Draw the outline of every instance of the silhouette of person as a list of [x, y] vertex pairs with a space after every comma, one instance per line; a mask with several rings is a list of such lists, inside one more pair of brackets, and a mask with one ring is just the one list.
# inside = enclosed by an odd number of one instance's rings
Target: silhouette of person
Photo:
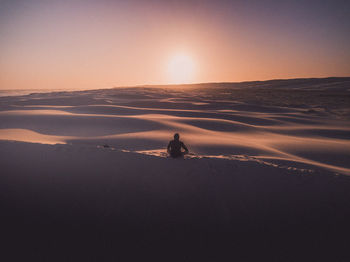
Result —
[[[188, 153], [189, 152], [188, 149], [183, 142], [179, 140], [179, 136], [180, 137], [178, 133], [175, 133], [174, 136], [174, 140], [171, 140], [168, 145], [167, 148], [167, 150], [171, 157], [176, 158], [181, 157]], [[180, 150], [183, 148], [185, 151]]]

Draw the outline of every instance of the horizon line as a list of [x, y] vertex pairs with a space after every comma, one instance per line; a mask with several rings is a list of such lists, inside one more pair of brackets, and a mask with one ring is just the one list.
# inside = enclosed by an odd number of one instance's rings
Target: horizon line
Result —
[[220, 84], [231, 84], [254, 83], [265, 82], [280, 81], [297, 80], [330, 79], [340, 79], [345, 78], [350, 80], [350, 76], [328, 76], [326, 77], [308, 77], [286, 78], [277, 78], [262, 80], [255, 80], [233, 81], [226, 81], [200, 82], [172, 84], [173, 83], [161, 84], [145, 84], [125, 85], [95, 88], [57, 88], [44, 88], [22, 89], [2, 89], [0, 86], [0, 91], [22, 91], [29, 90], [27, 91], [45, 90], [47, 91], [52, 90], [53, 92], [58, 91], [66, 91], [73, 90], [71, 91], [98, 90], [104, 89], [125, 88], [135, 88], [150, 87], [173, 86], [184, 86], [197, 85]]
[[324, 79], [345, 78], [350, 78], [350, 74], [349, 76], [337, 76], [317, 77], [306, 77], [286, 78], [275, 78], [263, 80], [253, 80], [233, 81], [226, 81], [220, 82], [222, 81], [204, 82], [183, 83], [177, 84], [170, 84], [172, 83], [164, 84], [140, 84], [136, 85], [116, 86], [112, 88], [118, 88], [137, 87], [141, 87], [162, 86], [170, 86], [191, 85], [212, 84], [235, 84], [244, 83], [265, 82], [273, 81], [294, 80], [305, 80], [320, 79]]

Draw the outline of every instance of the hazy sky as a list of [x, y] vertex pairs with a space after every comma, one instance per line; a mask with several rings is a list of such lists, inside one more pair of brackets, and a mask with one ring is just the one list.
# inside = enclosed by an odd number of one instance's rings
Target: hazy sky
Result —
[[[14, 0], [0, 1], [0, 89], [73, 88], [100, 88], [127, 85], [172, 83], [177, 82], [203, 82], [259, 80], [278, 78], [340, 76], [350, 76], [350, 0], [309, 1], [257, 0], [233, 1], [172, 1], [150, 0], [146, 1], [78, 0]], [[176, 62], [179, 57], [186, 57], [178, 63]]]

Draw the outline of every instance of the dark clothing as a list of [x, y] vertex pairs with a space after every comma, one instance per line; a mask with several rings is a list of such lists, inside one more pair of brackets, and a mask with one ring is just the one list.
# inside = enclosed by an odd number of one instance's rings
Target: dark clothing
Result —
[[[188, 153], [188, 149], [187, 148], [182, 141], [176, 140], [171, 140], [168, 145], [167, 150], [168, 148], [168, 151], [172, 157], [177, 158], [175, 157], [180, 157], [184, 155], [184, 153]], [[184, 152], [181, 151], [182, 148], [186, 151]]]

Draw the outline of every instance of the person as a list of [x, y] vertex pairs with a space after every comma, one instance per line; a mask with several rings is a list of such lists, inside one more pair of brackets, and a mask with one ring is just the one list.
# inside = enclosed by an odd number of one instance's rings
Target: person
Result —
[[[179, 136], [180, 137], [178, 133], [175, 133], [174, 136], [174, 140], [171, 140], [168, 145], [167, 148], [167, 150], [171, 157], [175, 158], [182, 157], [189, 152], [188, 149], [183, 142], [179, 140]], [[184, 150], [186, 151], [182, 151], [182, 147]]]

